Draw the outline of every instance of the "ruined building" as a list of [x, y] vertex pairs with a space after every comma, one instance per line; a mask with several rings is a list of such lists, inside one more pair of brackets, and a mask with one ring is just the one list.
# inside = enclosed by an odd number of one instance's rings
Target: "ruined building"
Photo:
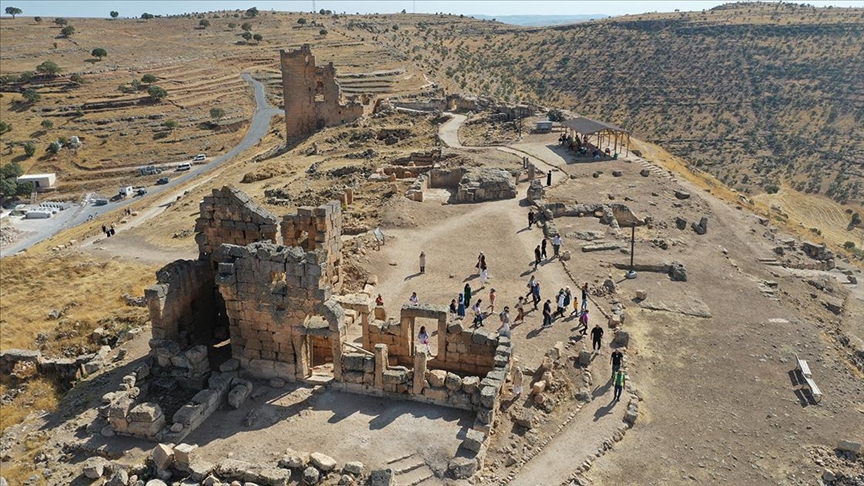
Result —
[[343, 104], [339, 86], [336, 80], [336, 70], [332, 62], [320, 67], [316, 66], [315, 59], [308, 44], [304, 44], [299, 50], [282, 50], [280, 54], [286, 127], [286, 139], [290, 141], [307, 136], [322, 128], [352, 122], [364, 114], [364, 106], [355, 100]]

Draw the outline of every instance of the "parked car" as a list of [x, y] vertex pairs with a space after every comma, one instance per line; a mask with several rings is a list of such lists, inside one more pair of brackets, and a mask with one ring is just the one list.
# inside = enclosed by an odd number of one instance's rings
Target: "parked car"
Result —
[[203, 153], [199, 153], [192, 159], [194, 163], [195, 162], [202, 162], [206, 160], [206, 155]]
[[103, 206], [108, 204], [109, 202], [109, 200], [104, 198], [98, 198], [94, 200], [94, 205], [99, 206]]
[[157, 185], [161, 185], [168, 184], [170, 181], [171, 180], [167, 177], [163, 177], [159, 179], [158, 179], [156, 183]]
[[192, 167], [191, 164], [187, 163], [182, 163], [177, 166], [176, 171], [187, 171], [191, 170]]
[[148, 192], [149, 191], [145, 188], [139, 188], [138, 190], [137, 188], [136, 195], [139, 196], [143, 196], [147, 194]]

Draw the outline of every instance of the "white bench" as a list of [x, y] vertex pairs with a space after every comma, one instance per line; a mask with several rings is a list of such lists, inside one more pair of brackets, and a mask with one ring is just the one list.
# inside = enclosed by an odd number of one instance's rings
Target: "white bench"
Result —
[[821, 391], [815, 383], [810, 377], [805, 377], [805, 385], [810, 391], [814, 399], [817, 403], [821, 401], [822, 395]]
[[799, 359], [796, 353], [795, 357], [797, 362], [796, 370], [800, 371], [805, 379], [812, 379], [812, 374], [810, 370], [809, 366], [806, 360]]

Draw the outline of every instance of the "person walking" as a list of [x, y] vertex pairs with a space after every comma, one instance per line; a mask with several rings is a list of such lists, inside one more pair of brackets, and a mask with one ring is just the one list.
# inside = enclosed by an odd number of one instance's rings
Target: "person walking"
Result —
[[540, 290], [540, 282], [536, 281], [534, 285], [532, 295], [534, 307], [534, 310], [537, 310], [537, 307], [541, 299]]
[[601, 350], [601, 344], [602, 338], [604, 331], [598, 322], [591, 331], [592, 343], [592, 350]]
[[518, 358], [513, 358], [513, 365], [511, 370], [513, 383], [513, 390], [514, 398], [518, 397], [523, 393], [524, 389], [523, 383], [524, 381], [524, 375], [521, 369], [518, 365]]
[[416, 292], [412, 292], [411, 296], [409, 298], [409, 302], [413, 305], [419, 305], [419, 300], [417, 295]]
[[463, 288], [464, 300], [464, 304], [467, 309], [471, 304], [472, 290], [469, 283], [466, 283], [464, 289]]
[[102, 224], [101, 226], [103, 233], [107, 234], [107, 228], [105, 224]]
[[613, 374], [614, 394], [613, 402], [619, 401], [623, 390], [626, 384], [627, 378], [626, 372], [622, 368]]
[[421, 251], [420, 255], [419, 256], [419, 262], [420, 272], [421, 274], [425, 273], [426, 261], [426, 255], [424, 251]]
[[574, 314], [578, 314], [579, 312], [579, 299], [574, 296], [573, 297], [573, 311], [571, 312], [571, 316]]
[[548, 242], [546, 238], [543, 238], [541, 242], [541, 254], [543, 259], [547, 259], [548, 258], [547, 251], [547, 242]]
[[427, 355], [430, 354], [429, 340], [429, 336], [426, 331], [425, 326], [421, 326], [418, 336], [418, 340], [420, 344], [422, 349], [426, 352]]
[[581, 294], [582, 302], [581, 307], [583, 311], [587, 310], [588, 300], [588, 284], [589, 283], [585, 282], [581, 289]]
[[579, 324], [578, 328], [582, 336], [587, 335], [589, 317], [587, 308], [580, 313], [579, 319]]
[[456, 301], [456, 299], [452, 299], [450, 304], [449, 307], [449, 313], [452, 315], [457, 315], [458, 313], [458, 307]]
[[533, 288], [535, 284], [536, 280], [535, 276], [533, 275], [532, 275], [529, 280], [528, 285], [527, 283], [528, 292], [524, 295], [527, 297], [533, 294]]
[[561, 238], [559, 234], [555, 234], [552, 239], [552, 243], [554, 255], [555, 259], [556, 258], [560, 257], [560, 254], [559, 254], [562, 243], [562, 242]]
[[541, 246], [539, 245], [535, 248], [534, 252], [535, 258], [534, 266], [534, 270], [538, 270], [537, 269], [541, 261], [542, 252], [541, 251]]
[[488, 272], [484, 262], [483, 268], [481, 268], [480, 274], [480, 278], [482, 286], [485, 287], [486, 283], [488, 282], [489, 278]]
[[487, 307], [491, 310], [489, 311], [495, 313], [494, 305], [495, 306], [496, 295], [496, 291], [493, 287], [490, 291], [489, 297], [490, 301], [490, 305]]
[[556, 316], [559, 316], [563, 318], [565, 309], [565, 301], [566, 295], [564, 289], [560, 289], [557, 297], [557, 301]]
[[562, 311], [562, 317], [564, 316], [564, 312], [566, 312], [566, 310], [570, 305], [572, 298], [572, 293], [569, 286], [565, 286], [564, 304], [564, 308]]
[[524, 305], [525, 301], [524, 296], [519, 296], [518, 301], [516, 305], [517, 315], [514, 324], [514, 326], [516, 322], [520, 323], [524, 323], [524, 316], [525, 318], [524, 309]]
[[547, 173], [547, 187], [552, 185], [552, 174], [550, 169]]
[[475, 263], [475, 267], [477, 270], [479, 275], [483, 268], [487, 267], [486, 266], [485, 256], [483, 252], [481, 251], [478, 256], [478, 260], [476, 264]]
[[481, 304], [482, 304], [482, 300], [478, 299], [472, 308], [474, 315], [474, 319], [473, 324], [474, 328], [483, 326], [483, 316]]
[[543, 306], [543, 323], [542, 327], [547, 328], [552, 326], [552, 317], [551, 302], [548, 298]]
[[465, 317], [466, 309], [466, 302], [463, 293], [459, 293], [457, 301], [457, 311], [456, 313], [458, 317], [463, 318]]
[[612, 366], [612, 374], [614, 378], [615, 373], [619, 371], [622, 365], [623, 360], [624, 356], [620, 349], [616, 349], [611, 353], [611, 357], [610, 361]]
[[533, 211], [529, 209], [528, 216], [528, 229], [531, 229], [534, 224], [535, 220], [535, 215]]
[[500, 313], [501, 325], [498, 329], [498, 335], [509, 338], [511, 334], [511, 319], [509, 313], [509, 307], [505, 306], [504, 310]]

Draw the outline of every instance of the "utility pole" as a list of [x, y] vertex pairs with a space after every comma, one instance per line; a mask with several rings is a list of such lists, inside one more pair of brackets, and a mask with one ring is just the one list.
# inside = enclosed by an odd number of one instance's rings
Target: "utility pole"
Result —
[[313, 14], [317, 12], [316, 3], [316, 1], [314, 0], [312, 0], [312, 2], [313, 10], [312, 8]]
[[625, 278], [630, 279], [634, 279], [638, 276], [634, 268], [634, 257], [635, 235], [635, 229], [636, 225], [634, 221], [631, 227], [631, 238], [630, 261], [630, 270], [625, 274]]

